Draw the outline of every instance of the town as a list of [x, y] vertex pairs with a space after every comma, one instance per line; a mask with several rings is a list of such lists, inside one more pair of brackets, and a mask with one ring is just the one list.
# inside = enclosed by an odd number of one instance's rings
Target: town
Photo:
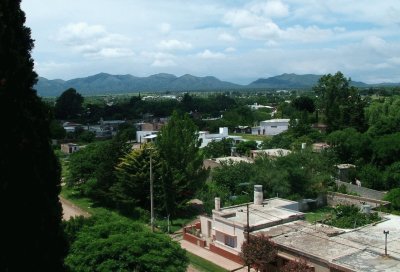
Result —
[[106, 272], [110, 271], [161, 272], [222, 272], [227, 271], [294, 272], [357, 272], [400, 271], [400, 97], [398, 19], [398, 4], [388, 0], [370, 3], [326, 1], [255, 0], [251, 1], [99, 1], [1, 0], [0, 6], [0, 104], [2, 129], [0, 145], [0, 194], [1, 208], [0, 271]]

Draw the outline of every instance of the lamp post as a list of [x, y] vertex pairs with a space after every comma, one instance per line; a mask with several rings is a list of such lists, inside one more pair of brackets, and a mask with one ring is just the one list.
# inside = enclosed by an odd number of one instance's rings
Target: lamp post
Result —
[[385, 231], [385, 229], [383, 232], [385, 236], [385, 256], [387, 256], [387, 236], [389, 233], [389, 231]]
[[154, 231], [154, 208], [153, 191], [153, 180], [152, 163], [152, 148], [149, 148], [150, 154], [150, 196], [151, 220], [151, 229], [153, 233]]

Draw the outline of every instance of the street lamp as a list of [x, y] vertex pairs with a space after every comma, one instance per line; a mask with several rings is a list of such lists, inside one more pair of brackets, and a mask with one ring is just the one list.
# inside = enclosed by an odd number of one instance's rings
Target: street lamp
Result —
[[148, 148], [148, 149], [150, 152], [150, 196], [151, 220], [151, 229], [153, 233], [154, 231], [154, 208], [153, 191], [153, 180], [152, 163], [152, 151], [155, 149], [151, 148]]
[[384, 229], [383, 233], [385, 236], [385, 256], [387, 256], [387, 236], [389, 233], [389, 231], [385, 231]]

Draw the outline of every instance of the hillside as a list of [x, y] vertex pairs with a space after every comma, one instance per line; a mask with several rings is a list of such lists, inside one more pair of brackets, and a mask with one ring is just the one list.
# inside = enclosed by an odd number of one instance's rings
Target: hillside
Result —
[[239, 85], [222, 81], [212, 76], [202, 77], [198, 77], [188, 74], [178, 77], [174, 75], [162, 73], [153, 75], [146, 77], [137, 77], [130, 75], [113, 75], [105, 73], [101, 73], [92, 76], [73, 79], [66, 81], [58, 79], [54, 80], [49, 80], [40, 76], [35, 88], [40, 96], [58, 96], [64, 91], [69, 88], [74, 88], [83, 95], [123, 93], [146, 91], [183, 91], [206, 90], [225, 89], [242, 87]]
[[[241, 85], [219, 80], [214, 76], [199, 77], [188, 74], [178, 77], [174, 75], [165, 73], [161, 73], [145, 77], [138, 77], [130, 75], [113, 75], [105, 73], [100, 73], [95, 75], [86, 77], [73, 79], [65, 81], [60, 79], [50, 80], [40, 77], [35, 87], [40, 96], [58, 96], [64, 91], [69, 88], [74, 88], [83, 95], [112, 94], [121, 93], [144, 92], [184, 91], [211, 90], [248, 89], [255, 89], [259, 88], [270, 89], [310, 89], [317, 83], [322, 75], [307, 74], [303, 75], [291, 74], [284, 74], [267, 78], [261, 78], [247, 85]], [[369, 84], [361, 82], [352, 81], [352, 85], [360, 88], [375, 87], [400, 86], [400, 83], [391, 83]]]

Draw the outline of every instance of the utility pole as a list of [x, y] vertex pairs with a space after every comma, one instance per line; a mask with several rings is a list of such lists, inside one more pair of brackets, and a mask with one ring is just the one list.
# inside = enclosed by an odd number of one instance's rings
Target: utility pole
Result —
[[[250, 236], [249, 221], [249, 203], [246, 204], [247, 210], [247, 228], [246, 226], [247, 232], [247, 243], [250, 244]], [[248, 265], [248, 272], [250, 272], [250, 265]]]
[[389, 233], [389, 231], [385, 231], [385, 229], [383, 232], [385, 236], [385, 256], [387, 256], [387, 236]]
[[153, 180], [152, 163], [152, 149], [150, 149], [150, 192], [151, 216], [151, 229], [153, 233], [154, 231], [154, 209], [153, 192]]

